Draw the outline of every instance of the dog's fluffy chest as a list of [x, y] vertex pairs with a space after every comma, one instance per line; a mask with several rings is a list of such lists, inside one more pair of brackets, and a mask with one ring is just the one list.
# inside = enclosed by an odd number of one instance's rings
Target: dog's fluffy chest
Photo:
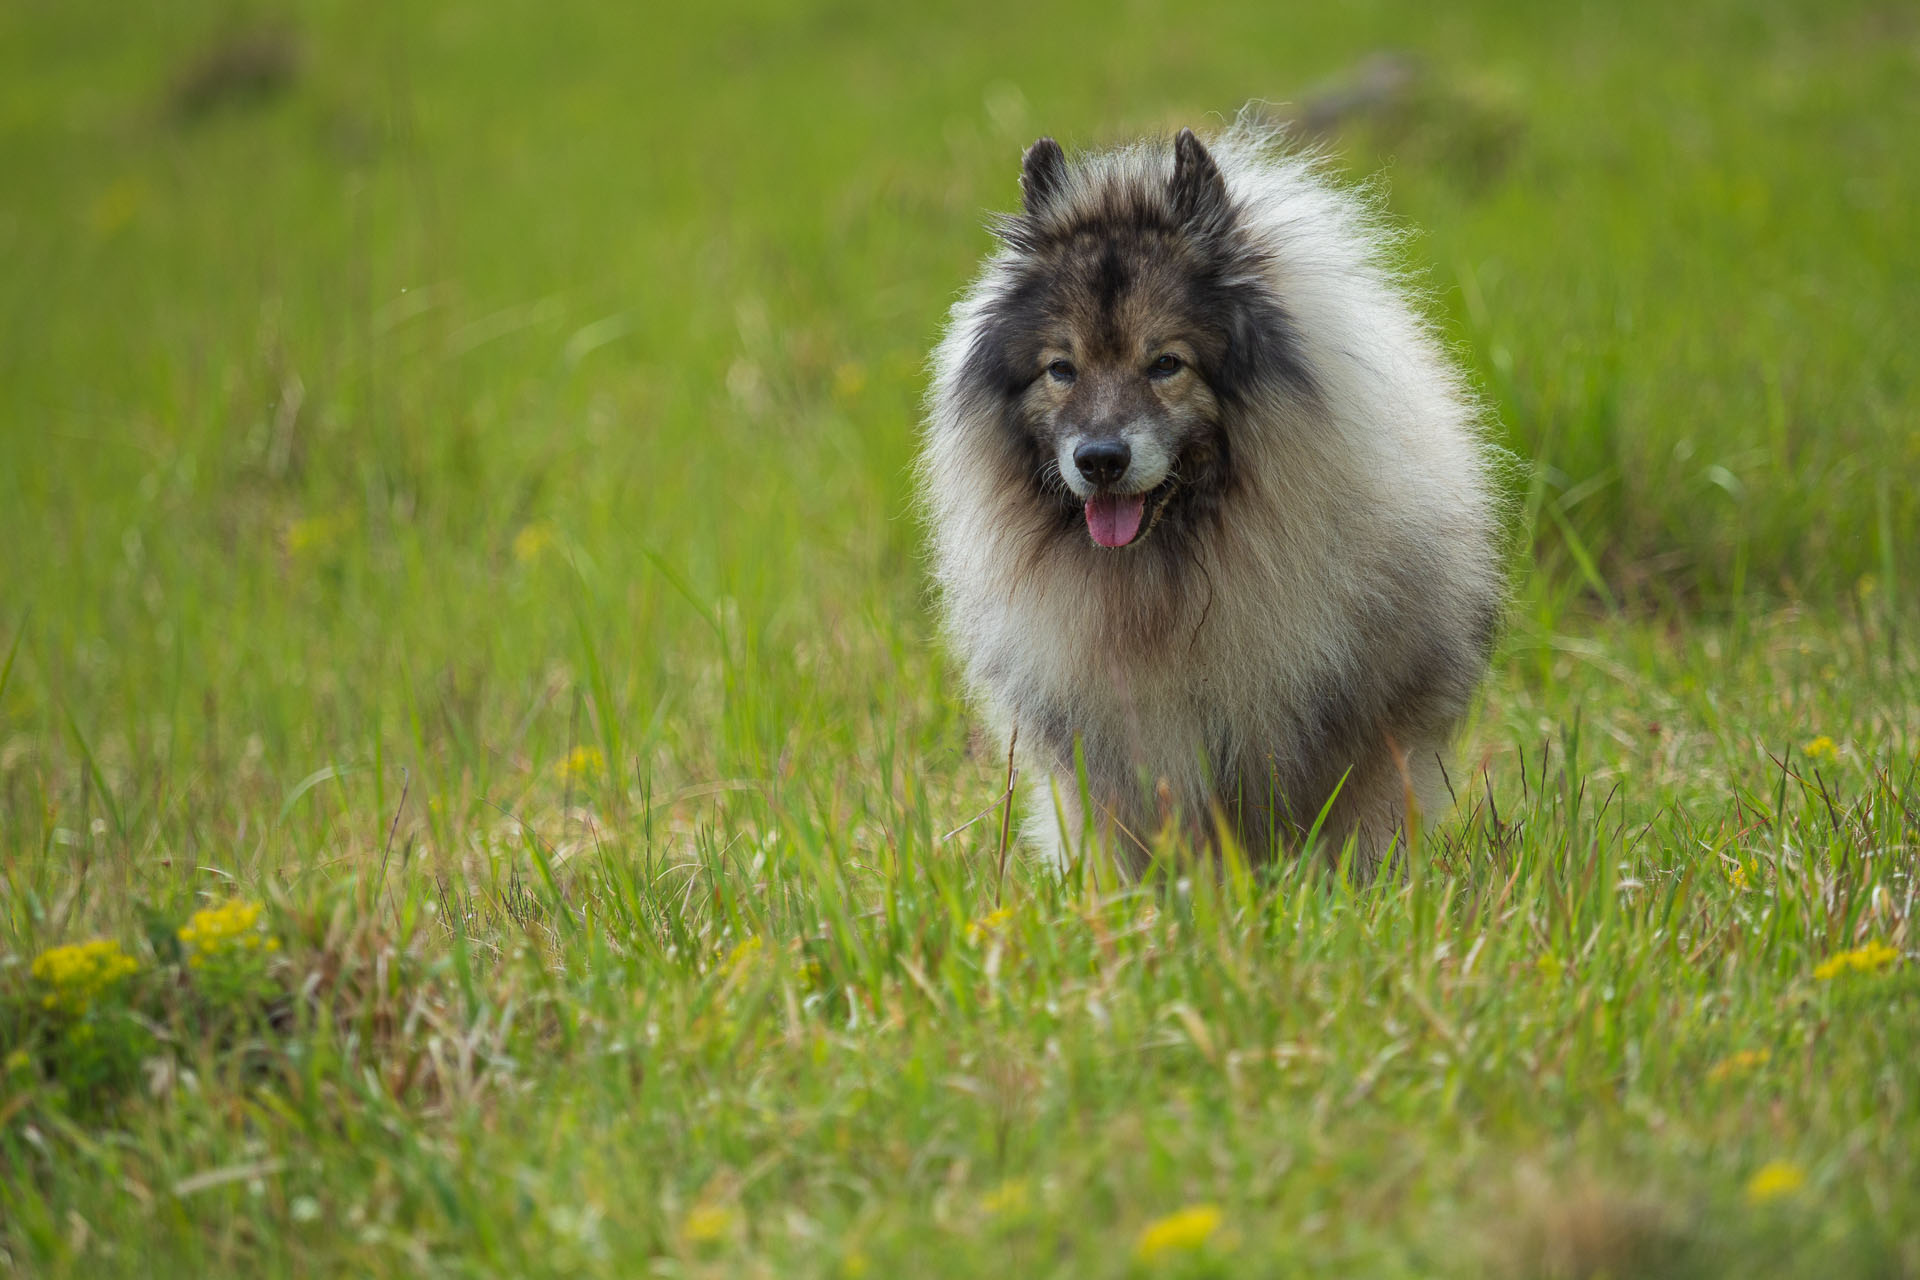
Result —
[[1250, 750], [1263, 755], [1285, 750], [1285, 726], [1300, 692], [1293, 686], [1314, 667], [1321, 648], [1307, 633], [1325, 624], [1308, 610], [1285, 611], [1260, 600], [1223, 598], [1178, 601], [1174, 617], [1146, 620], [1157, 641], [1136, 644], [1125, 629], [1135, 619], [1116, 614], [1109, 602], [1063, 584], [1038, 584], [974, 615], [971, 673], [989, 705], [998, 707], [1025, 744], [1055, 767], [1070, 767], [1077, 738], [1095, 770], [1116, 769], [1190, 791], [1208, 771], [1219, 773]]

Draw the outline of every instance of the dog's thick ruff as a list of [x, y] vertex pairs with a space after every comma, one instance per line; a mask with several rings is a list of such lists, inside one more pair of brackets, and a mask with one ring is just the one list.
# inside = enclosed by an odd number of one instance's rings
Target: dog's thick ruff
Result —
[[1356, 837], [1363, 866], [1373, 866], [1405, 824], [1408, 796], [1430, 813], [1443, 801], [1440, 758], [1486, 668], [1502, 599], [1494, 456], [1461, 378], [1382, 256], [1386, 236], [1369, 207], [1245, 123], [1205, 147], [1190, 134], [1068, 161], [1051, 139], [1034, 144], [1022, 165], [1023, 211], [998, 223], [1001, 246], [958, 304], [937, 351], [919, 478], [945, 624], [974, 696], [1003, 742], [1014, 729], [1034, 790], [1028, 836], [1058, 854], [1059, 803], [1070, 838], [1083, 829], [1073, 751], [1081, 743], [1098, 827], [1136, 861], [1171, 814], [1204, 841], [1224, 822], [1254, 855], [1294, 844], [1330, 799], [1328, 836]]

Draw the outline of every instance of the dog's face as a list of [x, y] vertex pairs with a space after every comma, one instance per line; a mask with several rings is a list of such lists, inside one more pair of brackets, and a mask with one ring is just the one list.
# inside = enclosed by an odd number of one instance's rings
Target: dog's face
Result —
[[1215, 511], [1232, 480], [1231, 409], [1286, 363], [1287, 317], [1255, 282], [1219, 170], [1191, 133], [1182, 132], [1171, 177], [1147, 183], [1110, 177], [1074, 186], [1058, 144], [1044, 138], [1027, 151], [1023, 166], [1024, 213], [1002, 225], [1002, 236], [1015, 253], [1012, 286], [994, 300], [969, 364], [977, 385], [998, 400], [1016, 465], [1029, 477], [1035, 501], [1052, 508], [1061, 531], [1110, 549], [1139, 546], [1161, 527], [1178, 528]]
[[1165, 236], [1116, 237], [1089, 235], [1063, 245], [1051, 267], [1051, 296], [1027, 354], [1033, 379], [1021, 397], [1019, 417], [1068, 490], [1082, 505], [1088, 533], [1096, 544], [1114, 549], [1148, 537], [1182, 478], [1223, 446], [1218, 400], [1201, 371], [1211, 360], [1218, 341], [1195, 311], [1190, 275], [1181, 266], [1182, 247]]

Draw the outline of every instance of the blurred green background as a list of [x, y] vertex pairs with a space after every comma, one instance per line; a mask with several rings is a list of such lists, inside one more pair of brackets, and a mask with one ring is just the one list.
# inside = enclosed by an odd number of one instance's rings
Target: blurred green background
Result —
[[[305, 594], [322, 618], [352, 622], [424, 585], [455, 621], [499, 627], [500, 554], [524, 521], [549, 518], [618, 574], [650, 545], [698, 581], [910, 574], [904, 486], [923, 352], [985, 243], [982, 212], [1010, 203], [1019, 147], [1042, 130], [1082, 145], [1222, 118], [1250, 99], [1299, 104], [1382, 49], [1417, 58], [1414, 86], [1341, 118], [1330, 149], [1357, 176], [1378, 175], [1441, 317], [1495, 398], [1507, 436], [1621, 598], [1719, 608], [1740, 592], [1827, 595], [1880, 568], [1882, 530], [1913, 530], [1919, 251], [1908, 214], [1920, 199], [1915, 13], [1909, 5], [1689, 5], [1525, 7], [984, 7], [945, 17], [915, 6], [636, 6], [188, 5], [136, 11], [27, 2], [0, 15], [5, 464], [9, 604], [36, 607], [49, 636], [137, 643], [175, 623], [144, 661], [240, 639], [231, 622]], [[268, 553], [295, 521], [319, 518], [339, 555], [303, 585]]]

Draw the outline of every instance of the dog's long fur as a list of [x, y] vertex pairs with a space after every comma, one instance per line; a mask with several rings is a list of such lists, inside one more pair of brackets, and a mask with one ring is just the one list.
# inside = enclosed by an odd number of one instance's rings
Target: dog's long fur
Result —
[[[1044, 849], [1082, 830], [1074, 744], [1081, 743], [1096, 825], [1137, 866], [1170, 816], [1202, 843], [1227, 830], [1254, 856], [1294, 845], [1332, 797], [1327, 835], [1356, 838], [1361, 866], [1372, 868], [1404, 827], [1409, 796], [1430, 813], [1444, 800], [1440, 757], [1486, 667], [1503, 597], [1494, 462], [1473, 398], [1382, 255], [1389, 238], [1365, 200], [1329, 185], [1312, 160], [1287, 153], [1261, 129], [1242, 122], [1204, 147], [1190, 135], [1066, 160], [1049, 138], [1026, 153], [1023, 211], [999, 221], [1000, 247], [958, 303], [937, 352], [919, 478], [946, 627], [976, 699], [1003, 743], [1016, 731], [1027, 778], [1040, 780], [1026, 831]], [[1166, 481], [1145, 498], [1145, 532], [1117, 550], [1094, 544], [1087, 482], [1060, 469], [1098, 414], [1126, 426], [1137, 458], [1170, 455]], [[1128, 370], [1171, 341], [1176, 375]]]

